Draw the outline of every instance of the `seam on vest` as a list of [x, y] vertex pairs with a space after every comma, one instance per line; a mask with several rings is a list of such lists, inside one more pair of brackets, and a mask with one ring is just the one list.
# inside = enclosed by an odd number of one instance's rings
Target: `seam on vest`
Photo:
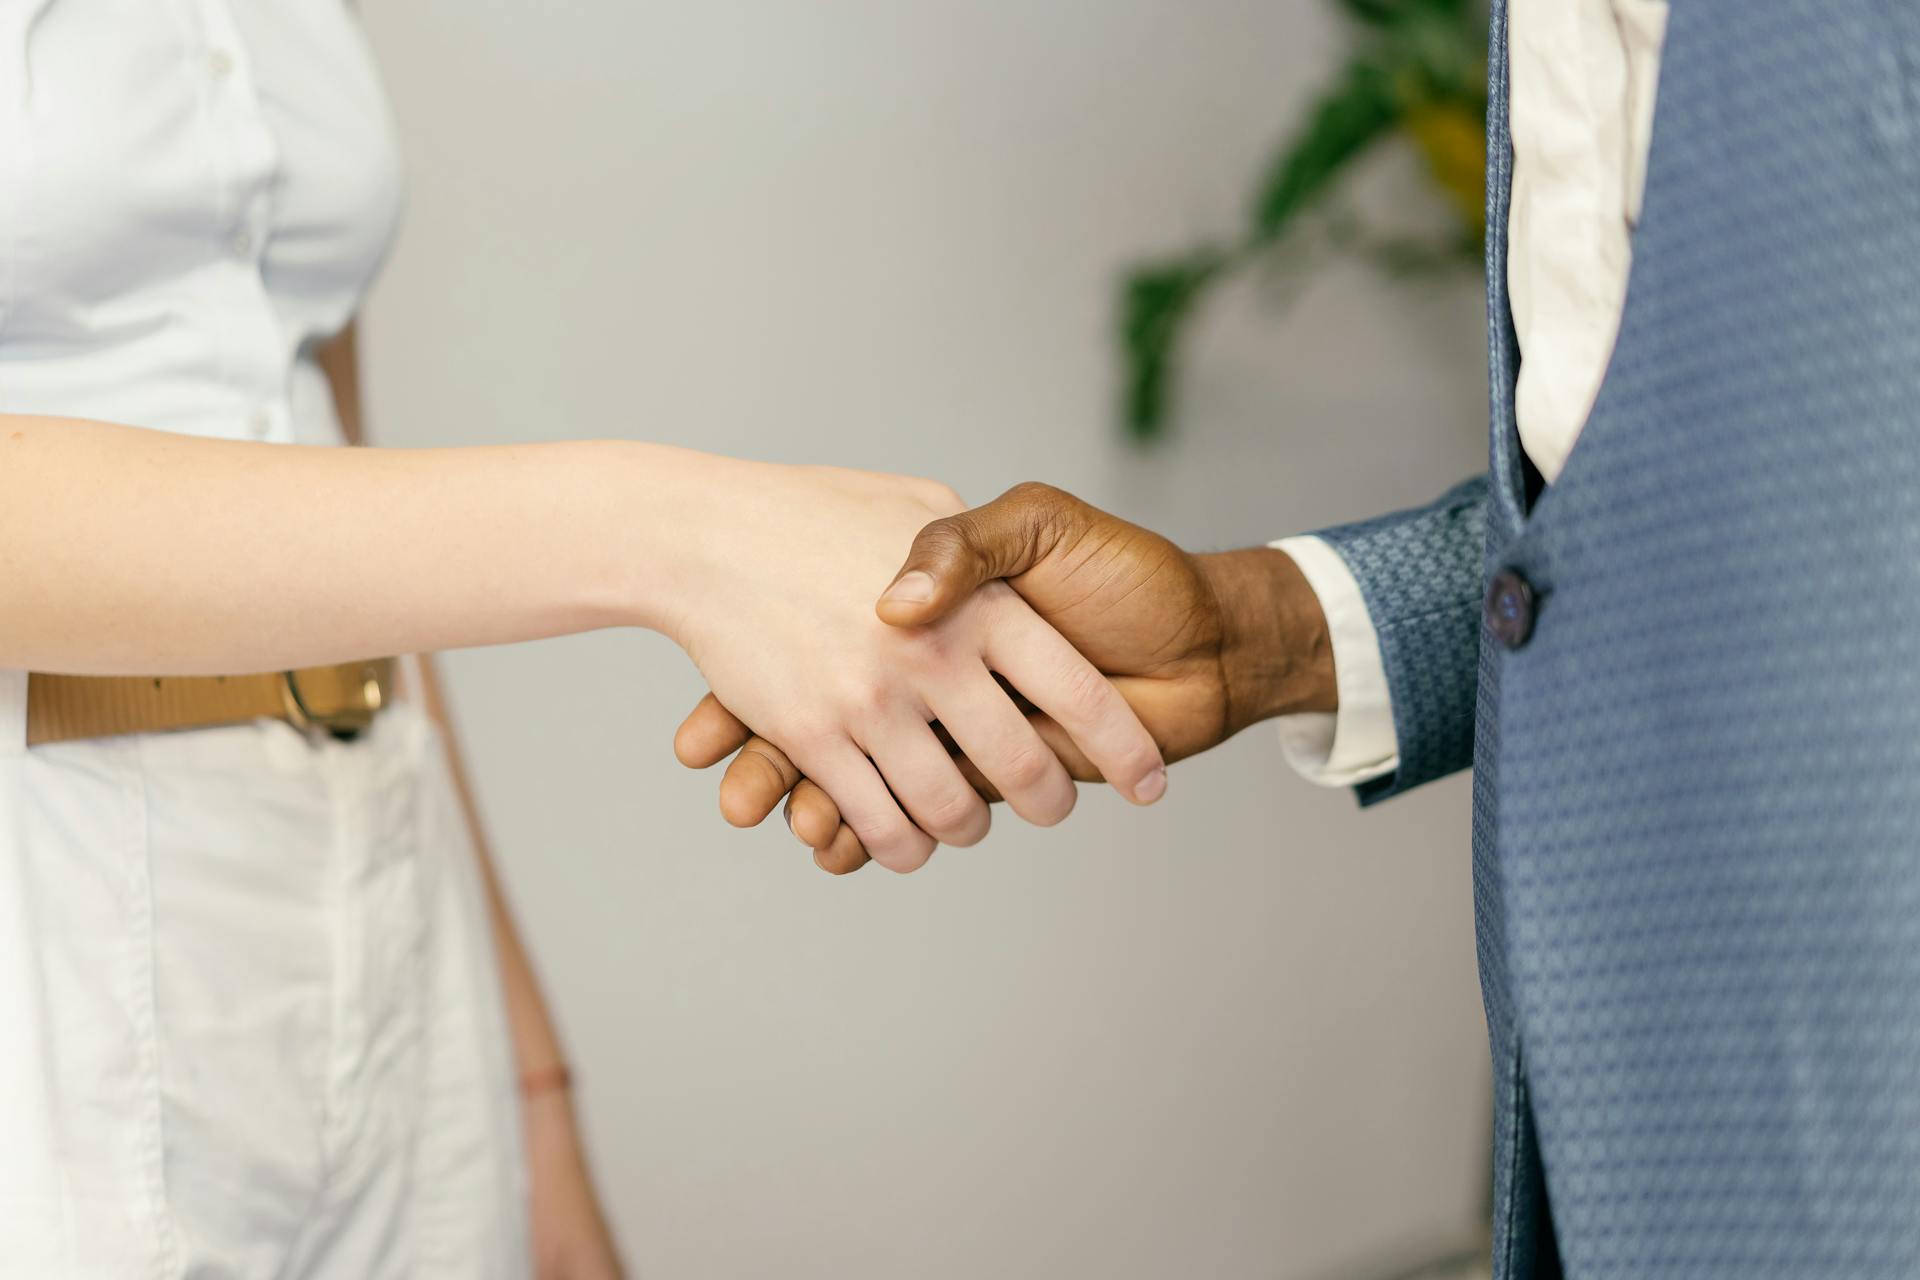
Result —
[[1521, 1096], [1524, 1088], [1520, 1048], [1516, 1037], [1512, 1055], [1513, 1084], [1510, 1097], [1509, 1150], [1506, 1154], [1507, 1178], [1505, 1245], [1495, 1273], [1496, 1280], [1515, 1280], [1514, 1265], [1517, 1207], [1520, 1198], [1519, 1177], [1519, 1156], [1522, 1146], [1518, 1129], [1525, 1114]]

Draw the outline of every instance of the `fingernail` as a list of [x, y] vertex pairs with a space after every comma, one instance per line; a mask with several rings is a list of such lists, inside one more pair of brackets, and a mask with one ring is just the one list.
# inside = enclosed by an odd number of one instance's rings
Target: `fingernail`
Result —
[[1143, 805], [1154, 803], [1165, 793], [1167, 785], [1167, 775], [1164, 767], [1158, 767], [1142, 779], [1136, 786], [1134, 796], [1135, 802]]
[[933, 598], [935, 584], [933, 578], [925, 572], [916, 570], [903, 574], [884, 593], [883, 600], [908, 604], [925, 603]]

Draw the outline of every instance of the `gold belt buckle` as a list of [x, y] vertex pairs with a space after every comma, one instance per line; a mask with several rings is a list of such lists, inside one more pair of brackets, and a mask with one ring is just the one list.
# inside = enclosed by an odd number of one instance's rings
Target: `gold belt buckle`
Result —
[[393, 659], [379, 659], [370, 661], [286, 671], [282, 673], [282, 696], [287, 720], [299, 729], [321, 728], [339, 738], [352, 738], [366, 729], [385, 704], [392, 677]]

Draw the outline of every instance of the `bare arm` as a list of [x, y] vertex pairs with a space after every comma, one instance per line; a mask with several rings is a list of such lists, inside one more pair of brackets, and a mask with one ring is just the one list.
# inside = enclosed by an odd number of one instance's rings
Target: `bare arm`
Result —
[[213, 674], [278, 669], [385, 654], [514, 641], [618, 624], [661, 626], [688, 561], [683, 543], [704, 499], [748, 465], [655, 445], [603, 442], [431, 450], [350, 450], [229, 442], [74, 420], [0, 415], [0, 665], [81, 674]]

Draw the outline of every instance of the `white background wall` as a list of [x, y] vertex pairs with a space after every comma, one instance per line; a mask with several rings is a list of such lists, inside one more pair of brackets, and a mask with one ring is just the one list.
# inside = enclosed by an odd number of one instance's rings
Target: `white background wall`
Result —
[[[1469, 1225], [1479, 1202], [1487, 1103], [1472, 943], [1464, 778], [1366, 813], [1291, 776], [1266, 728], [1174, 770], [1169, 800], [1144, 814], [1090, 790], [1069, 825], [1041, 833], [1004, 817], [989, 844], [943, 854], [921, 875], [825, 878], [780, 828], [731, 832], [714, 817], [712, 780], [677, 769], [668, 737], [702, 686], [684, 658], [651, 635], [608, 634], [452, 657], [456, 697], [505, 870], [577, 1059], [598, 1168], [629, 1259], [648, 1277], [1316, 1277]], [[1153, 453], [1128, 450], [1112, 425], [1111, 295], [1121, 263], [1235, 221], [1276, 136], [1342, 46], [1318, 0], [417, 0], [364, 5], [412, 163], [410, 223], [367, 325], [375, 436], [394, 445], [625, 435], [775, 459], [830, 461], [939, 476], [980, 500], [1025, 477], [1055, 480], [1199, 549], [1244, 544], [1425, 499], [1482, 462], [1483, 329], [1474, 281], [1408, 291], [1355, 267], [1325, 273], [1284, 319], [1246, 289], [1210, 312], [1194, 350], [1178, 440]], [[1373, 185], [1391, 203], [1408, 182], [1391, 161]]]

